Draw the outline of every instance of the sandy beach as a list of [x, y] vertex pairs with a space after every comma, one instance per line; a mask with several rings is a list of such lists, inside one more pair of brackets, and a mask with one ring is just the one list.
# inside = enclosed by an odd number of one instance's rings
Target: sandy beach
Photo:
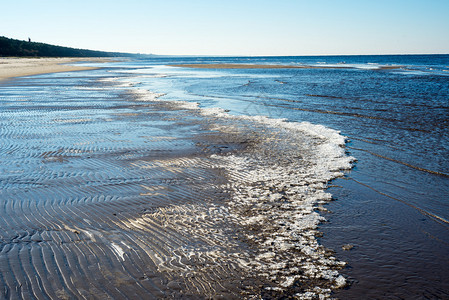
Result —
[[97, 58], [91, 59], [93, 58], [0, 58], [0, 80], [4, 80], [8, 78], [34, 75], [41, 74], [62, 72], [77, 71], [95, 69], [94, 67], [76, 66], [66, 64], [83, 61], [104, 61]]

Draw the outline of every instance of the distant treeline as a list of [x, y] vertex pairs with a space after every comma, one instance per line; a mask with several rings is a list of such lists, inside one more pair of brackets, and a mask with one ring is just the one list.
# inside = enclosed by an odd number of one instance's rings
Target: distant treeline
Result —
[[113, 52], [106, 52], [72, 48], [52, 45], [48, 44], [12, 39], [0, 36], [0, 56], [31, 57], [123, 57], [136, 56], [136, 54]]

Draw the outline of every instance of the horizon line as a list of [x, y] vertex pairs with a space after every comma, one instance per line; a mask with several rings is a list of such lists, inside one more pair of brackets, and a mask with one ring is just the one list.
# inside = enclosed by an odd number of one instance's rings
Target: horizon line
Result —
[[[131, 53], [133, 54], [145, 56], [164, 56], [168, 57], [172, 56], [185, 57], [314, 57], [318, 56], [322, 57], [327, 56], [327, 57], [332, 56], [402, 56], [423, 55], [421, 56], [430, 55], [449, 55], [449, 51], [448, 53], [405, 53], [383, 54], [314, 54], [292, 55], [230, 55], [222, 54], [224, 55], [204, 54], [199, 55], [193, 54], [156, 54], [152, 53], [148, 54], [142, 53]], [[109, 52], [108, 50], [104, 52]]]

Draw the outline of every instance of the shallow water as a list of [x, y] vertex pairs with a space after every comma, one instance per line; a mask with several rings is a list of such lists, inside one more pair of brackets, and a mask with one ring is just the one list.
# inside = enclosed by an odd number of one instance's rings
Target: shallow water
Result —
[[[371, 298], [443, 298], [449, 295], [445, 271], [449, 268], [448, 192], [449, 98], [448, 56], [363, 56], [357, 57], [211, 58], [156, 58], [107, 64], [103, 70], [37, 76], [1, 83], [1, 186], [2, 242], [1, 263], [2, 296], [6, 298], [46, 298], [81, 297], [88, 295], [137, 298], [149, 293], [156, 297], [203, 296], [241, 297], [256, 294], [275, 298], [281, 295], [330, 295], [330, 287], [338, 297], [356, 299], [367, 295]], [[324, 65], [351, 67], [344, 69], [278, 69], [232, 70], [173, 68], [165, 65], [177, 63], [223, 63], [239, 63]], [[323, 192], [326, 181], [339, 175], [338, 169], [348, 168], [347, 161], [334, 146], [341, 144], [341, 136], [302, 121], [325, 125], [339, 131], [350, 140], [344, 149], [358, 161], [345, 178], [333, 181], [329, 190], [336, 200], [326, 205], [331, 196]], [[352, 285], [342, 290], [335, 290], [338, 274], [343, 274]], [[317, 240], [316, 225], [322, 220], [315, 208], [330, 222], [319, 225], [324, 236]], [[340, 248], [347, 243], [354, 247], [349, 252]], [[245, 272], [248, 268], [257, 270], [252, 277]], [[335, 256], [317, 242], [337, 252]], [[341, 261], [348, 262], [347, 268], [341, 270]], [[283, 117], [291, 122], [272, 121]]]
[[340, 169], [349, 169], [351, 159], [343, 151], [344, 138], [332, 130], [308, 123], [291, 123], [265, 118], [237, 117], [216, 109], [200, 109], [196, 103], [162, 99], [163, 95], [143, 88], [133, 75], [120, 76], [115, 68], [90, 72], [44, 75], [12, 80], [2, 84], [1, 112], [0, 242], [0, 274], [2, 298], [70, 299], [87, 297], [140, 299], [146, 297], [238, 298], [258, 295], [273, 298], [286, 294], [329, 296], [333, 288], [344, 285], [345, 279], [337, 272], [344, 264], [317, 242], [315, 228], [322, 218], [314, 209], [330, 200], [330, 195], [324, 191], [326, 181], [341, 175]]

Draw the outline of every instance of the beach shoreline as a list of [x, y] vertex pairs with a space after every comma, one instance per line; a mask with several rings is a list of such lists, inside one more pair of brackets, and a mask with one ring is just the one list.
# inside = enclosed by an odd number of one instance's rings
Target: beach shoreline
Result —
[[6, 80], [11, 78], [43, 74], [76, 71], [99, 69], [95, 67], [80, 66], [68, 65], [72, 63], [92, 61], [97, 62], [105, 62], [105, 58], [29, 58], [7, 57], [0, 57], [0, 81]]

